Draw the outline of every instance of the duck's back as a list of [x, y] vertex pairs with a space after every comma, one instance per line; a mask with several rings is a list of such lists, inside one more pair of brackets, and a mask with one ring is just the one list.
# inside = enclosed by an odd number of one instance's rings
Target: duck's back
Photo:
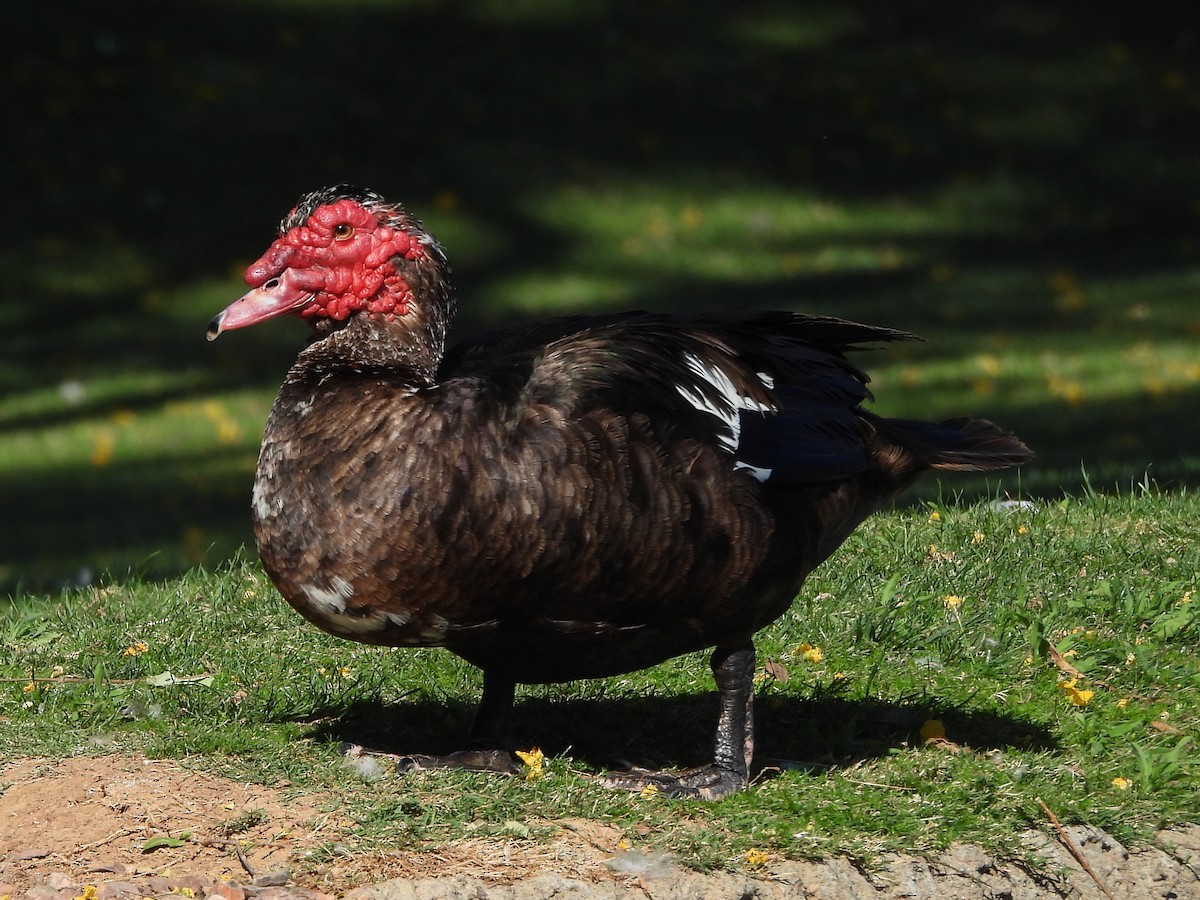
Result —
[[867, 378], [845, 358], [856, 342], [908, 337], [900, 333], [832, 320], [783, 315], [683, 319], [649, 316], [542, 323], [534, 331], [495, 333], [451, 353], [435, 385], [417, 390], [382, 370], [350, 365], [320, 349], [300, 358], [277, 402], [263, 444], [255, 495], [256, 527], [263, 560], [287, 599], [318, 625], [344, 636], [373, 643], [445, 646], [485, 669], [523, 681], [565, 680], [634, 670], [689, 650], [746, 639], [786, 610], [804, 578], [862, 520], [932, 463], [897, 444], [897, 431], [861, 410]]

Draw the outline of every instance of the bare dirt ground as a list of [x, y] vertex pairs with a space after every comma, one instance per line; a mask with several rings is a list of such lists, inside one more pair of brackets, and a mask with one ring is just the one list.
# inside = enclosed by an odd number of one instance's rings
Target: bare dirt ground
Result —
[[769, 863], [749, 875], [696, 873], [666, 861], [618, 849], [619, 832], [594, 822], [559, 821], [561, 837], [553, 842], [477, 840], [426, 853], [356, 854], [341, 844], [350, 823], [325, 811], [318, 798], [295, 797], [287, 788], [249, 785], [188, 770], [173, 762], [111, 756], [57, 760], [21, 760], [0, 768], [0, 897], [35, 900], [102, 900], [164, 896], [221, 900], [312, 900], [339, 895], [354, 900], [500, 900], [666, 898], [951, 898], [1174, 898], [1200, 900], [1200, 825], [1187, 826], [1160, 833], [1156, 847], [1128, 850], [1102, 832], [1083, 827], [1029, 833], [1026, 839], [1043, 864], [1024, 867], [994, 860], [977, 847], [957, 845], [933, 860], [897, 855], [867, 873], [845, 860]]

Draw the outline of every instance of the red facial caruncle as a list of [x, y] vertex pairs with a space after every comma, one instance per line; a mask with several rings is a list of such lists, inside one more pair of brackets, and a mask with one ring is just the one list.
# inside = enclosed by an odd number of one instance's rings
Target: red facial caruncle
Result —
[[226, 330], [247, 326], [290, 312], [305, 318], [329, 318], [340, 321], [359, 311], [385, 315], [404, 315], [413, 294], [397, 272], [393, 260], [398, 257], [414, 260], [428, 255], [426, 249], [412, 234], [394, 227], [356, 199], [344, 198], [317, 207], [303, 223], [287, 230], [246, 272], [245, 280], [253, 289], [228, 307], [209, 326], [209, 340]]

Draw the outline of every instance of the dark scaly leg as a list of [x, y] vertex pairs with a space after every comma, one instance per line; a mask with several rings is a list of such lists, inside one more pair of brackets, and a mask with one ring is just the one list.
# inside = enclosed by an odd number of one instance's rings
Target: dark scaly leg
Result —
[[430, 768], [460, 768], [514, 775], [521, 773], [522, 768], [511, 751], [505, 749], [507, 721], [514, 702], [515, 684], [512, 680], [498, 678], [485, 671], [482, 697], [470, 732], [467, 749], [443, 755], [407, 755], [399, 759], [398, 767], [401, 772]]
[[735, 774], [740, 780], [739, 790], [748, 786], [754, 748], [753, 682], [756, 660], [754, 645], [749, 644], [729, 650], [719, 648], [715, 651], [711, 662], [720, 697], [720, 710], [714, 748], [714, 765]]
[[461, 768], [515, 775], [523, 771], [520, 764], [506, 747], [506, 725], [514, 702], [515, 686], [513, 681], [492, 676], [485, 672], [482, 697], [470, 732], [467, 749], [442, 755], [422, 754], [376, 754], [352, 745], [343, 751], [350, 755], [370, 754], [395, 758], [400, 772], [438, 768]]
[[485, 672], [483, 689], [480, 702], [469, 735], [469, 748], [474, 749], [492, 749], [503, 746], [507, 741], [508, 720], [514, 703], [515, 693], [515, 684], [512, 680], [498, 678]]
[[755, 651], [751, 643], [731, 648], [717, 647], [712, 657], [711, 664], [718, 690], [720, 709], [715, 738], [713, 763], [676, 773], [635, 769], [607, 774], [601, 781], [608, 786], [633, 791], [652, 786], [672, 796], [714, 800], [744, 789], [749, 785], [749, 774], [753, 753], [753, 677], [755, 665]]

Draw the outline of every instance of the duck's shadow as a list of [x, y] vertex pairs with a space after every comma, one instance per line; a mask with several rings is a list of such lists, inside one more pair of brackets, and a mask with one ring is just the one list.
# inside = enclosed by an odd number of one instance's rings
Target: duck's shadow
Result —
[[[965, 710], [928, 700], [882, 700], [770, 695], [756, 700], [756, 766], [824, 769], [884, 756], [898, 747], [922, 743], [922, 728], [933, 718], [942, 723], [946, 741], [975, 753], [1009, 749], [1052, 750], [1058, 745], [1048, 728], [1025, 718], [991, 711]], [[517, 701], [510, 730], [514, 748], [540, 747], [548, 756], [567, 756], [588, 767], [601, 770], [633, 764], [654, 768], [688, 767], [710, 761], [716, 717], [716, 694], [706, 693], [657, 697], [550, 700], [531, 697]], [[470, 704], [426, 701], [387, 703], [368, 701], [322, 711], [309, 734], [314, 740], [337, 743], [349, 742], [388, 753], [442, 754], [463, 749], [475, 707]]]

